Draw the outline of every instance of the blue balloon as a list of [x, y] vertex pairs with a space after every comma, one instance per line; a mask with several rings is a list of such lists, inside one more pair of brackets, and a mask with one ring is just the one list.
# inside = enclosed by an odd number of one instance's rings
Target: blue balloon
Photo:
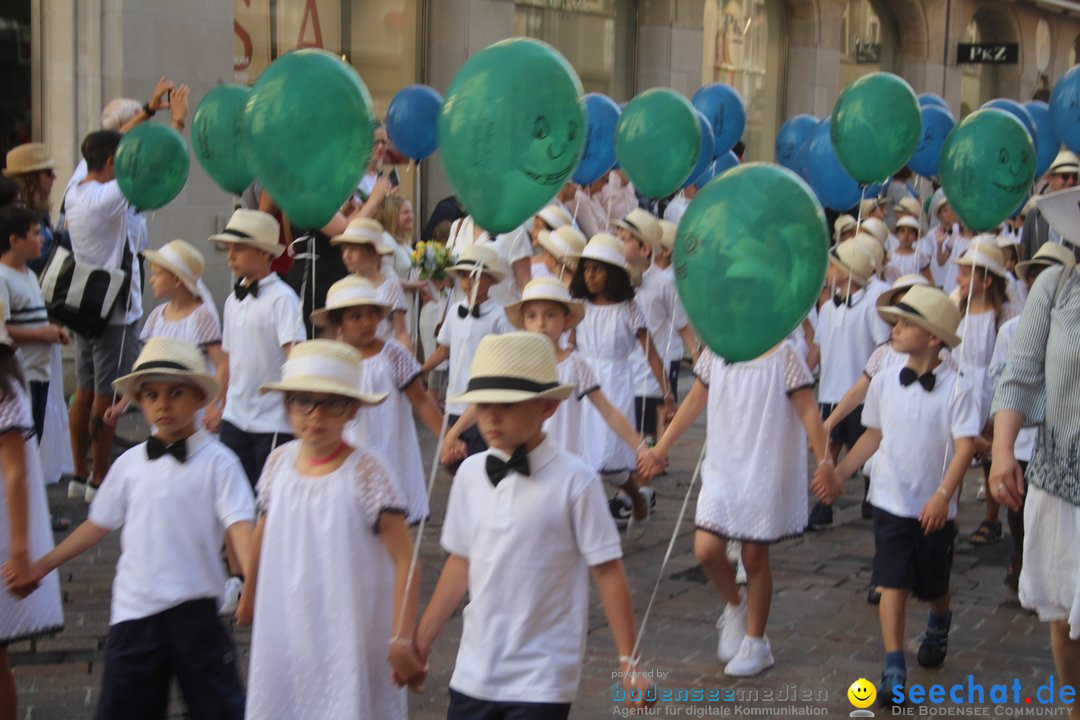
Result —
[[1051, 120], [1050, 106], [1046, 102], [1040, 101], [1029, 101], [1023, 105], [1030, 113], [1035, 123], [1037, 129], [1039, 140], [1036, 151], [1036, 177], [1042, 176], [1054, 161], [1059, 150], [1060, 142], [1055, 134]]
[[739, 165], [740, 161], [733, 151], [729, 151], [716, 158], [714, 165], [714, 172], [715, 176], [721, 175], [727, 171]]
[[439, 93], [427, 85], [415, 84], [404, 88], [396, 94], [389, 105], [386, 117], [386, 125], [387, 133], [395, 146], [411, 159], [419, 161], [431, 155], [437, 148], [437, 124], [443, 100]]
[[937, 95], [932, 93], [923, 93], [918, 95], [919, 107], [925, 107], [931, 105], [936, 105], [951, 111], [948, 104], [944, 99]]
[[1075, 153], [1080, 151], [1080, 65], [1073, 67], [1062, 75], [1054, 86], [1049, 104], [1053, 131], [1056, 136], [1067, 148]]
[[586, 141], [581, 160], [572, 177], [572, 181], [580, 185], [588, 185], [597, 181], [616, 165], [615, 146], [615, 128], [621, 112], [620, 107], [611, 98], [599, 93], [591, 93], [585, 96], [587, 131]]
[[819, 121], [816, 117], [806, 114], [801, 114], [793, 117], [784, 122], [777, 135], [775, 146], [776, 162], [782, 166], [797, 171], [797, 156], [805, 141]]
[[743, 135], [746, 121], [745, 105], [739, 93], [733, 87], [720, 83], [712, 83], [699, 88], [690, 99], [695, 108], [702, 112], [713, 128], [714, 134], [714, 151], [717, 156], [733, 148]]
[[915, 151], [909, 160], [908, 165], [914, 172], [925, 177], [937, 176], [941, 151], [946, 137], [956, 124], [952, 115], [948, 110], [937, 105], [928, 105], [921, 108], [922, 125], [918, 144]]
[[698, 161], [687, 180], [682, 187], [685, 188], [695, 184], [699, 176], [705, 173], [713, 161], [714, 136], [712, 127], [709, 122], [700, 111], [696, 111], [701, 131], [701, 141]]
[[825, 117], [814, 129], [807, 142], [803, 155], [803, 174], [823, 205], [837, 211], [844, 211], [851, 208], [859, 202], [862, 196], [858, 183], [845, 171], [836, 154], [830, 137], [831, 117]]
[[1033, 146], [1038, 147], [1038, 131], [1033, 117], [1026, 107], [1017, 101], [1005, 98], [999, 98], [986, 102], [981, 108], [994, 108], [1002, 110], [1014, 116], [1023, 124], [1031, 139]]

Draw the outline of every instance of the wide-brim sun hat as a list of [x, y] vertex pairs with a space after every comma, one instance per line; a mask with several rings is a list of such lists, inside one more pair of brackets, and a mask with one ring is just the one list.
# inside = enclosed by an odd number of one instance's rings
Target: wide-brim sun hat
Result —
[[367, 405], [379, 404], [386, 399], [387, 393], [371, 394], [362, 392], [360, 388], [363, 374], [361, 357], [358, 351], [348, 344], [332, 340], [318, 339], [303, 342], [293, 346], [281, 370], [281, 380], [261, 385], [259, 392], [263, 394], [274, 391], [319, 393], [348, 397]]
[[834, 232], [834, 238], [839, 238], [843, 233], [857, 229], [857, 222], [855, 218], [848, 214], [841, 214], [836, 219], [833, 226]]
[[564, 262], [567, 258], [576, 258], [586, 244], [585, 235], [571, 225], [565, 225], [553, 231], [543, 230], [538, 233], [537, 243], [560, 262]]
[[568, 330], [578, 325], [584, 317], [585, 313], [584, 303], [573, 299], [565, 285], [553, 277], [545, 277], [532, 280], [525, 287], [522, 292], [521, 300], [505, 306], [505, 312], [511, 324], [520, 329], [524, 329], [524, 303], [542, 300], [562, 304], [567, 310], [569, 316], [567, 324], [564, 329]]
[[361, 306], [370, 306], [378, 308], [385, 314], [390, 311], [391, 306], [378, 298], [377, 288], [366, 279], [354, 275], [350, 275], [335, 282], [328, 290], [324, 307], [311, 312], [310, 318], [313, 325], [321, 327], [329, 325], [329, 315], [332, 311]]
[[140, 254], [151, 263], [160, 267], [176, 276], [184, 286], [196, 297], [200, 296], [199, 282], [204, 270], [204, 259], [201, 253], [192, 245], [181, 239], [171, 241], [159, 249], [152, 249], [144, 250]]
[[667, 220], [660, 220], [659, 223], [661, 230], [661, 239], [660, 246], [667, 250], [673, 251], [677, 235], [677, 224]]
[[1075, 153], [1066, 149], [1059, 152], [1050, 166], [1047, 171], [1046, 175], [1065, 174], [1077, 174], [1080, 170], [1080, 160]]
[[911, 215], [905, 215], [900, 217], [899, 217], [895, 224], [894, 230], [903, 227], [914, 229], [917, 232], [921, 230], [920, 224], [917, 218]]
[[887, 205], [888, 201], [886, 198], [879, 197], [875, 198], [868, 198], [861, 201], [860, 206], [860, 211], [863, 218], [867, 218], [870, 213], [883, 206]]
[[216, 377], [208, 372], [201, 348], [192, 343], [165, 337], [153, 337], [145, 343], [130, 373], [115, 380], [112, 386], [125, 397], [134, 402], [142, 384], [155, 381], [178, 382], [193, 385], [201, 389], [205, 396], [201, 405], [204, 407], [216, 398], [220, 390], [220, 383]]
[[851, 239], [870, 257], [874, 272], [878, 272], [883, 269], [886, 259], [886, 252], [884, 246], [880, 243], [872, 236], [859, 232]]
[[572, 384], [559, 384], [557, 372], [557, 363], [553, 345], [547, 337], [538, 333], [514, 332], [498, 335], [487, 335], [480, 342], [475, 353], [466, 392], [446, 399], [449, 403], [477, 403], [508, 404], [540, 399], [563, 400], [569, 397], [577, 387]]
[[869, 235], [876, 239], [878, 243], [884, 246], [890, 235], [890, 230], [884, 221], [878, 218], [864, 218], [860, 224], [859, 229], [860, 233]]
[[279, 241], [280, 224], [272, 215], [258, 210], [238, 209], [233, 214], [224, 230], [209, 237], [209, 242], [219, 244], [237, 244], [252, 247], [268, 254], [277, 259], [286, 249]]
[[641, 208], [635, 208], [623, 218], [614, 222], [615, 227], [625, 229], [642, 242], [654, 250], [660, 246], [662, 231], [659, 225], [659, 220], [651, 213]]
[[899, 277], [894, 281], [890, 288], [882, 293], [877, 299], [876, 304], [878, 308], [894, 305], [897, 300], [913, 287], [918, 286], [931, 286], [931, 283], [922, 274], [907, 274]]
[[54, 169], [55, 164], [45, 144], [41, 143], [24, 143], [13, 148], [6, 154], [6, 164], [3, 172], [4, 176], [13, 177], [37, 171]]
[[369, 218], [358, 218], [351, 221], [344, 232], [331, 238], [330, 244], [335, 246], [344, 244], [359, 245], [371, 245], [378, 254], [385, 255], [393, 253], [393, 247], [386, 242], [385, 238], [386, 234], [381, 224], [376, 220]]
[[892, 305], [881, 308], [878, 311], [882, 318], [894, 325], [897, 318], [903, 318], [917, 325], [933, 335], [938, 336], [947, 347], [954, 348], [961, 342], [956, 333], [961, 317], [959, 309], [943, 291], [935, 287], [923, 286], [914, 286], [898, 301]]
[[1056, 265], [1060, 265], [1066, 268], [1072, 267], [1075, 263], [1075, 255], [1068, 247], [1052, 242], [1045, 242], [1031, 259], [1018, 263], [1015, 267], [1015, 272], [1018, 278], [1026, 282], [1028, 274], [1033, 267], [1050, 267]]
[[573, 226], [574, 220], [566, 209], [556, 204], [551, 204], [546, 206], [536, 213], [553, 231], [564, 226]]
[[1035, 201], [1040, 213], [1053, 230], [1057, 231], [1065, 240], [1080, 247], [1080, 187], [1074, 187], [1040, 196]]
[[467, 275], [486, 274], [492, 277], [496, 282], [500, 282], [505, 276], [498, 255], [493, 248], [486, 244], [474, 243], [463, 250], [453, 266], [447, 267], [448, 272], [469, 274]]
[[903, 213], [918, 218], [922, 213], [922, 209], [918, 200], [910, 196], [906, 196], [897, 202], [893, 212], [899, 214]]
[[617, 267], [628, 272], [624, 251], [624, 243], [616, 237], [607, 233], [598, 233], [591, 238], [581, 253], [581, 259], [589, 259]]
[[956, 265], [982, 269], [999, 277], [1007, 280], [1008, 274], [1004, 266], [1004, 257], [1002, 251], [997, 245], [995, 235], [984, 234], [975, 237], [971, 244], [961, 257], [956, 261]]
[[1002, 233], [997, 235], [995, 238], [995, 243], [998, 248], [1003, 250], [1008, 247], [1018, 247], [1022, 246], [1022, 242], [1019, 236], [1011, 234]]
[[858, 284], [865, 286], [874, 274], [874, 262], [868, 251], [854, 237], [842, 242], [831, 250], [829, 256], [829, 262], [836, 265], [850, 275], [851, 279]]

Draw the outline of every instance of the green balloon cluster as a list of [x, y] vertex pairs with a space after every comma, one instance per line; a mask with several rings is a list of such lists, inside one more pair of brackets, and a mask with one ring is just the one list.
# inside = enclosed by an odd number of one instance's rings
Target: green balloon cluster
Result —
[[245, 117], [250, 163], [256, 177], [296, 228], [320, 228], [329, 221], [356, 187], [365, 172], [371, 152], [375, 122], [373, 103], [366, 87], [354, 69], [334, 54], [318, 49], [304, 49], [290, 52], [276, 59], [262, 74], [253, 89], [247, 103]]
[[581, 84], [571, 65], [552, 47], [535, 39], [515, 38], [494, 44], [468, 59], [453, 79], [443, 103], [438, 122], [438, 144], [446, 173], [461, 203], [480, 227], [495, 234], [515, 229], [553, 198], [575, 170], [583, 151], [587, 130]]
[[999, 109], [988, 108], [973, 112], [957, 125], [947, 137], [942, 149], [939, 176], [950, 205], [965, 225], [977, 232], [990, 231], [1011, 215], [1027, 197], [1034, 179], [1035, 167], [1035, 151], [1028, 132], [1016, 117]]
[[790, 170], [763, 162], [737, 166], [707, 184], [690, 204], [678, 227], [673, 261], [678, 292], [692, 323], [710, 349], [731, 363], [755, 359], [780, 342], [800, 323], [819, 295], [826, 270], [829, 236], [823, 211], [809, 186]]
[[700, 154], [701, 129], [694, 107], [679, 93], [667, 88], [654, 88], [639, 94], [626, 105], [616, 126], [615, 149], [620, 166], [638, 191], [649, 197], [661, 198], [672, 194], [682, 186], [696, 166]]
[[918, 145], [921, 129], [921, 116], [917, 96], [905, 80], [891, 73], [877, 72], [860, 78], [843, 91], [834, 106], [831, 118], [831, 140], [840, 163], [852, 178], [863, 184], [883, 181], [905, 165]]
[[186, 143], [181, 135], [171, 127], [159, 124], [141, 123], [125, 134], [117, 148], [114, 161], [116, 178], [123, 195], [139, 210], [153, 210], [164, 206], [179, 194], [187, 180], [190, 163]]
[[191, 135], [193, 152], [200, 164], [217, 184], [229, 193], [239, 194], [253, 181], [254, 175], [248, 156], [245, 129], [245, 111], [251, 92], [246, 86], [235, 84], [225, 84], [212, 89], [198, 105], [192, 119]]

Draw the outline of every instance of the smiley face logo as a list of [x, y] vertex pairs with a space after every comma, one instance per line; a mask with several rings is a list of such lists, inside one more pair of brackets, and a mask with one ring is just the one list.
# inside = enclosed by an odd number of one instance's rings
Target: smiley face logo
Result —
[[871, 682], [864, 678], [861, 678], [852, 683], [848, 689], [847, 694], [849, 700], [853, 706], [860, 709], [864, 709], [872, 705], [876, 698], [876, 688]]

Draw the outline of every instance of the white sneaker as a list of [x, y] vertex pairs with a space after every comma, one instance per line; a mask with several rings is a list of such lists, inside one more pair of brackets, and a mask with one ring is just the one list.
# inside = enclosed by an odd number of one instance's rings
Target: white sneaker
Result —
[[84, 497], [88, 484], [85, 482], [81, 482], [73, 477], [69, 483], [67, 489], [67, 497], [70, 499], [76, 499]]
[[728, 561], [733, 564], [741, 562], [741, 542], [736, 540], [728, 542], [725, 549], [725, 553]]
[[626, 530], [627, 543], [632, 546], [641, 543], [649, 529], [652, 517], [652, 513], [648, 514], [645, 518], [639, 519], [635, 518], [632, 513], [627, 521]]
[[243, 582], [239, 577], [232, 576], [227, 579], [225, 584], [219, 608], [219, 616], [230, 616], [235, 614], [243, 586]]
[[746, 635], [747, 617], [747, 605], [746, 592], [743, 588], [740, 592], [740, 602], [738, 606], [726, 605], [723, 613], [717, 622], [716, 626], [719, 632], [717, 656], [720, 661], [726, 663], [733, 659], [737, 654]]
[[88, 482], [85, 486], [84, 499], [87, 504], [91, 503], [98, 489], [98, 488], [94, 486]]
[[735, 579], [737, 584], [742, 585], [747, 585], [747, 576], [745, 567], [740, 559], [737, 563]]
[[767, 637], [758, 638], [745, 635], [737, 653], [724, 668], [724, 674], [733, 677], [753, 677], [774, 665], [774, 658], [771, 652], [771, 646]]

